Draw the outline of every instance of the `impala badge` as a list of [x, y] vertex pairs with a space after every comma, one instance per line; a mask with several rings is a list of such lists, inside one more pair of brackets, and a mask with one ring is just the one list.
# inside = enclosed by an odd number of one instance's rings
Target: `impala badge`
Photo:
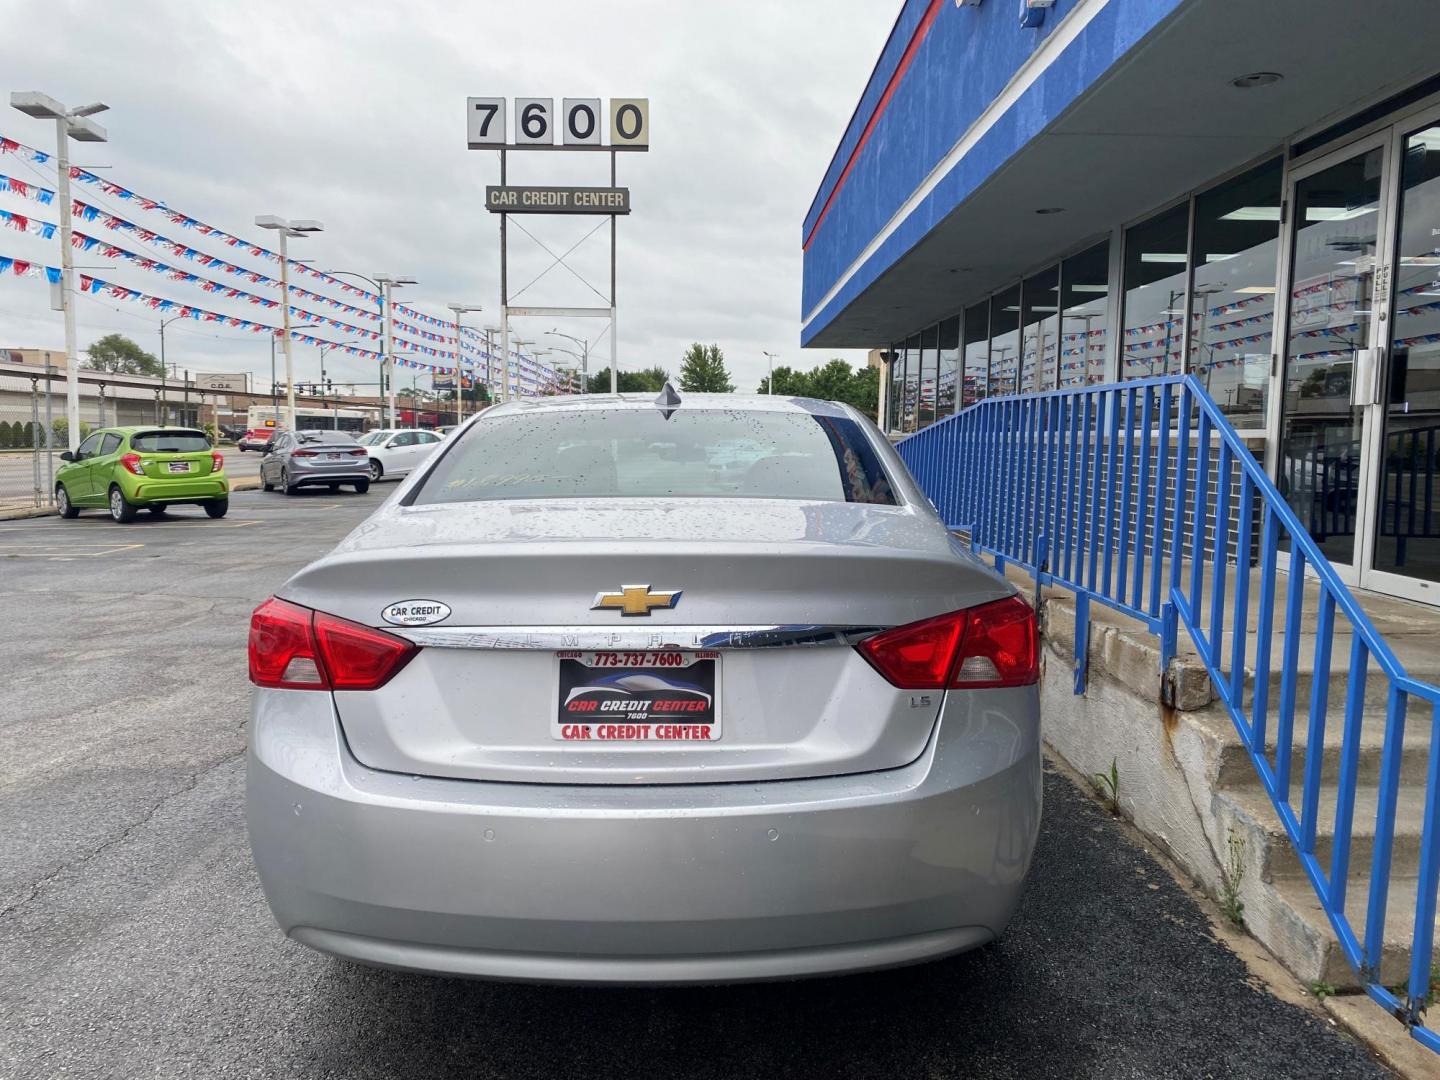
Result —
[[676, 607], [682, 595], [681, 591], [652, 592], [650, 585], [625, 585], [619, 592], [600, 592], [596, 596], [591, 610], [618, 610], [622, 616], [649, 616], [652, 610], [658, 608], [668, 609]]

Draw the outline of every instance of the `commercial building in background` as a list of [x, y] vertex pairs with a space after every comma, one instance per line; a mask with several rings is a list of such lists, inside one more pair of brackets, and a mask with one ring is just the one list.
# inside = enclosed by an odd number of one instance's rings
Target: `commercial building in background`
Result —
[[1440, 603], [1440, 49], [1440, 3], [1371, 0], [906, 0], [804, 221], [803, 345], [884, 349], [881, 420], [891, 434], [912, 432], [984, 397], [1192, 372], [1251, 443], [1328, 556], [1352, 585]]

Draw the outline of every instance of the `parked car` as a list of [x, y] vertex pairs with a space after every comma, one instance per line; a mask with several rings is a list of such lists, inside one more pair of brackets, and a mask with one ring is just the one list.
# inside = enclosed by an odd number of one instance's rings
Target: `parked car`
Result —
[[278, 432], [278, 429], [270, 428], [248, 429], [237, 441], [237, 449], [242, 452], [254, 450], [263, 452]]
[[331, 430], [301, 430], [296, 432], [282, 431], [276, 433], [260, 463], [260, 478], [263, 489], [268, 492], [278, 487], [287, 495], [293, 495], [304, 486], [324, 486], [335, 492], [342, 485], [353, 486], [357, 493], [367, 492], [371, 481], [367, 463], [368, 451], [346, 432]]
[[370, 441], [367, 445], [369, 456], [369, 477], [376, 483], [385, 477], [397, 478], [407, 474], [429, 456], [444, 439], [435, 432], [423, 429], [389, 429], [369, 433]]
[[370, 964], [462, 976], [592, 983], [722, 982], [790, 978], [907, 964], [971, 949], [1001, 936], [1020, 899], [1041, 820], [1037, 620], [1026, 600], [952, 536], [880, 431], [850, 406], [779, 397], [692, 394], [660, 409], [646, 396], [540, 400], [496, 406], [467, 427], [332, 552], [300, 572], [253, 613], [248, 644], [253, 703], [247, 779], [248, 835], [269, 905], [285, 934], [315, 949]]
[[223, 454], [213, 449], [205, 431], [186, 428], [159, 428], [144, 426], [100, 429], [86, 438], [75, 451], [60, 454], [62, 464], [55, 477], [55, 499], [62, 518], [75, 518], [83, 508], [106, 508], [115, 522], [131, 522], [142, 508], [161, 515], [167, 507], [186, 504], [202, 506], [210, 518], [224, 517], [228, 510], [229, 484], [223, 470]]

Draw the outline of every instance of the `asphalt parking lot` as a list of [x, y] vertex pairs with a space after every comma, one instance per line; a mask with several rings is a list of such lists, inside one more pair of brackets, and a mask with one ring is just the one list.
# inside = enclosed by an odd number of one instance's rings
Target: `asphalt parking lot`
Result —
[[1240, 960], [1213, 936], [1204, 913], [1153, 859], [1058, 773], [1046, 775], [1046, 820], [1027, 897], [1004, 942], [969, 955], [899, 972], [789, 984], [678, 990], [596, 990], [461, 982], [355, 968], [284, 941], [273, 927], [249, 858], [242, 807], [247, 694], [244, 643], [250, 608], [350, 529], [393, 488], [383, 484], [365, 495], [235, 493], [229, 518], [211, 522], [196, 507], [118, 527], [96, 511], [69, 522], [53, 518], [0, 523], [0, 865], [0, 1077], [911, 1077], [1359, 1077], [1388, 1075], [1363, 1050], [1320, 1018], [1260, 988]]

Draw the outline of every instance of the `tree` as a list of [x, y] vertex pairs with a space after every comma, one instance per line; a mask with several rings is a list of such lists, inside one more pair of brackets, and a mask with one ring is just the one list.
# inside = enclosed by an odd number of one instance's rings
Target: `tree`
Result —
[[[774, 393], [779, 396], [800, 397], [814, 396], [811, 392], [810, 374], [793, 369], [785, 364], [774, 369]], [[770, 394], [770, 379], [768, 375], [761, 382], [758, 388], [758, 394]]]
[[680, 370], [681, 390], [688, 392], [731, 393], [735, 388], [729, 377], [722, 350], [716, 343], [705, 347], [696, 341], [683, 356]]
[[[808, 397], [845, 402], [872, 417], [876, 415], [878, 405], [879, 369], [866, 365], [855, 370], [843, 360], [836, 358], [805, 373], [782, 365], [774, 370], [775, 393], [784, 396]], [[761, 380], [758, 393], [768, 393], [769, 378]]]
[[156, 357], [145, 351], [132, 340], [118, 333], [112, 333], [97, 340], [88, 349], [85, 367], [94, 370], [123, 374], [163, 377], [165, 373], [164, 367]]
[[[617, 381], [619, 393], [658, 393], [670, 376], [666, 369], [656, 366], [637, 372], [620, 371]], [[589, 377], [586, 388], [589, 394], [605, 394], [610, 392], [611, 384], [610, 370], [608, 367]]]

